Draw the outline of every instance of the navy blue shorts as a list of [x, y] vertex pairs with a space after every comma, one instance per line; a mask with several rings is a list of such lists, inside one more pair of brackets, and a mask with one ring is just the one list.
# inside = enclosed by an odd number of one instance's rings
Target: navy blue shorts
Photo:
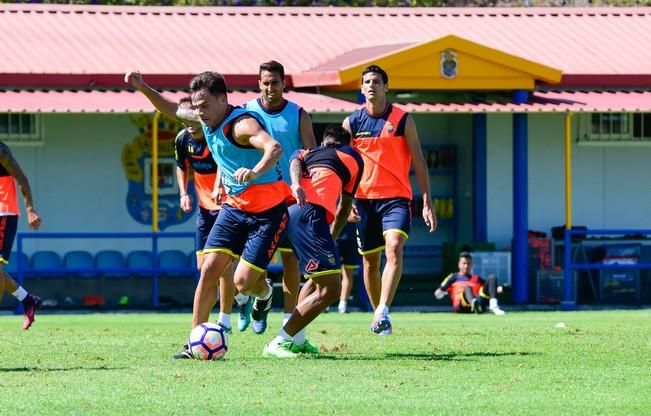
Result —
[[287, 235], [287, 230], [286, 230], [282, 237], [280, 242], [278, 246], [278, 251], [283, 252], [295, 252], [294, 248], [292, 244]]
[[210, 210], [200, 207], [196, 219], [196, 228], [195, 247], [197, 254], [202, 254], [204, 248], [209, 235], [216, 220], [220, 210]]
[[223, 252], [240, 259], [254, 269], [263, 272], [268, 265], [275, 251], [288, 222], [287, 207], [284, 202], [265, 211], [253, 214], [241, 210], [228, 205], [223, 205], [219, 212], [217, 219], [209, 235], [203, 253], [218, 252]]
[[13, 244], [17, 231], [18, 216], [16, 215], [8, 215], [4, 216], [0, 216], [0, 263], [7, 264], [9, 260]]
[[341, 263], [346, 267], [358, 267], [360, 263], [361, 257], [358, 250], [357, 243], [357, 235], [355, 223], [347, 223], [336, 242], [338, 252]]
[[297, 205], [292, 205], [289, 209], [289, 219], [288, 236], [295, 249], [296, 254], [299, 260], [300, 270], [305, 278], [310, 278], [322, 275], [338, 273], [341, 268], [334, 241], [330, 232], [330, 228], [327, 222], [325, 209], [319, 205], [308, 204], [301, 208]]
[[390, 231], [397, 232], [408, 238], [411, 226], [411, 213], [409, 200], [402, 198], [393, 198], [391, 199], [360, 199], [356, 200], [355, 204], [358, 209], [361, 219], [357, 224], [358, 234], [358, 244], [361, 254], [367, 254], [382, 250], [385, 245], [384, 235]]

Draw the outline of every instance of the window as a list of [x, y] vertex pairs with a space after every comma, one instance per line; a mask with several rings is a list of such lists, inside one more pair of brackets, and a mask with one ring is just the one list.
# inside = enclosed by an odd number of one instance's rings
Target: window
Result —
[[586, 115], [580, 125], [580, 129], [579, 142], [586, 144], [651, 144], [651, 113], [593, 113]]
[[5, 113], [0, 115], [0, 139], [9, 143], [42, 143], [42, 137], [39, 126], [39, 118], [36, 114], [16, 113]]

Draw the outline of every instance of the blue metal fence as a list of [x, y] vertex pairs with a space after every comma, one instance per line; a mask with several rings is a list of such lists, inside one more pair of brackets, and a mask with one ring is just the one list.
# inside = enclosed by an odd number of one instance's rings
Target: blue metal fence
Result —
[[[619, 229], [607, 230], [601, 229], [597, 230], [583, 229], [566, 229], [564, 236], [564, 249], [565, 299], [562, 304], [563, 310], [572, 310], [576, 308], [576, 293], [573, 293], [571, 275], [573, 271], [584, 270], [635, 269], [651, 269], [651, 263], [623, 264], [578, 263], [573, 263], [571, 255], [572, 241], [572, 236], [580, 236], [595, 235], [604, 236], [608, 235], [612, 236], [643, 235], [647, 236], [651, 234], [651, 230], [625, 229]], [[604, 240], [604, 243], [608, 242]]]

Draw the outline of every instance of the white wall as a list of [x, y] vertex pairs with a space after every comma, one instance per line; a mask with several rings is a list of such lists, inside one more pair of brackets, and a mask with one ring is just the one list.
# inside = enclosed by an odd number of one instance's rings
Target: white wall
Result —
[[[151, 226], [141, 224], [132, 219], [127, 210], [126, 199], [128, 184], [121, 161], [122, 150], [125, 144], [130, 143], [139, 132], [126, 115], [96, 115], [92, 114], [62, 115], [44, 115], [42, 119], [45, 136], [45, 144], [41, 146], [11, 146], [13, 152], [29, 178], [34, 196], [35, 206], [44, 221], [40, 231], [48, 232], [151, 232]], [[27, 246], [27, 252], [43, 249], [53, 249], [60, 252], [82, 248], [92, 252], [107, 248], [115, 248], [126, 250], [151, 248], [145, 240], [113, 241], [93, 240], [92, 248], [80, 241], [67, 241], [37, 240]], [[193, 250], [193, 242], [187, 239], [163, 243], [162, 248], [179, 245], [185, 252]], [[169, 227], [164, 231], [194, 231], [194, 218], [181, 225]], [[29, 230], [24, 216], [19, 220], [19, 233]]]
[[[573, 143], [573, 224], [595, 229], [632, 228], [636, 229], [651, 228], [651, 183], [648, 179], [651, 156], [651, 147], [601, 146], [586, 146]], [[529, 229], [550, 233], [551, 227], [565, 224], [565, 208], [564, 123], [563, 115], [545, 114], [529, 115]], [[488, 116], [488, 238], [502, 248], [510, 247], [512, 235], [512, 116], [498, 114]], [[575, 116], [573, 138], [578, 136], [577, 120]]]

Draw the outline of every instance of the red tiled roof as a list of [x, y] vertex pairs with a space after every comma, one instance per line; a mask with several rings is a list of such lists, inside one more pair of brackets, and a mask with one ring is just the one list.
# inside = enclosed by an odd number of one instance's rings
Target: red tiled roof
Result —
[[[0, 112], [27, 112], [31, 113], [42, 112], [71, 113], [116, 113], [151, 112], [155, 109], [143, 95], [134, 91], [102, 91], [98, 90], [84, 91], [65, 91], [47, 90], [23, 91], [0, 91]], [[322, 95], [296, 92], [288, 92], [283, 95], [288, 99], [297, 103], [309, 112], [335, 112], [348, 113], [357, 108], [358, 104]], [[230, 104], [241, 105], [247, 101], [260, 95], [255, 92], [247, 92], [235, 91], [228, 94]], [[184, 92], [163, 91], [164, 96], [177, 101], [188, 94]]]
[[450, 34], [561, 70], [567, 75], [610, 74], [614, 75], [651, 74], [651, 48], [642, 46], [651, 44], [651, 8], [350, 8], [173, 7], [0, 4], [0, 38], [4, 39], [0, 74], [120, 74], [137, 68], [146, 74], [194, 74], [209, 69], [228, 75], [257, 75], [258, 64], [271, 58], [283, 62], [288, 74], [305, 72], [326, 62], [372, 51], [380, 45], [417, 43], [439, 38]]
[[[406, 103], [397, 105], [410, 112], [427, 113], [480, 113], [511, 112], [515, 113], [530, 112], [548, 113], [553, 112], [651, 112], [651, 91], [639, 92], [619, 92], [537, 92], [533, 94], [531, 102], [524, 104], [515, 104], [508, 102], [441, 104], [443, 103]], [[0, 91], [0, 112], [112, 113], [150, 112], [155, 109], [142, 94], [130, 91], [37, 91], [26, 91]], [[327, 112], [348, 114], [358, 108], [359, 104], [322, 95], [293, 92], [286, 92], [286, 98], [298, 103], [309, 112]], [[229, 102], [238, 105], [258, 96], [256, 92], [229, 92]], [[187, 93], [166, 91], [165, 96], [175, 100], [182, 98]]]

